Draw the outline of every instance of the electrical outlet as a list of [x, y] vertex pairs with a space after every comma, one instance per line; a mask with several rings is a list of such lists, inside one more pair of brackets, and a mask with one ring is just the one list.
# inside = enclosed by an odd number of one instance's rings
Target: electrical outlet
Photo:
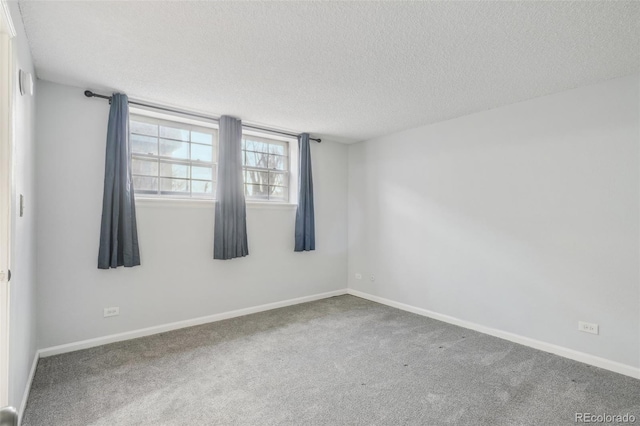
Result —
[[119, 307], [107, 307], [109, 308], [104, 308], [104, 317], [108, 317], [115, 316], [119, 315]]
[[372, 274], [370, 277], [370, 281], [373, 282], [375, 281], [375, 275]]
[[578, 326], [578, 330], [580, 331], [589, 333], [594, 334], [599, 334], [599, 328], [598, 324], [589, 323], [581, 321], [579, 321]]
[[360, 280], [362, 279], [362, 274], [360, 273], [356, 273], [355, 275], [355, 279]]

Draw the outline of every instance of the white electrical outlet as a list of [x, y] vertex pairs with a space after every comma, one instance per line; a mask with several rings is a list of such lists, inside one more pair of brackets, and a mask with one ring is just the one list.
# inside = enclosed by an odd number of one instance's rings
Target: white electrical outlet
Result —
[[599, 328], [598, 324], [589, 323], [581, 321], [579, 321], [578, 324], [578, 330], [580, 331], [589, 333], [594, 334], [599, 334]]
[[355, 279], [360, 280], [362, 279], [362, 274], [360, 273], [356, 273], [355, 275]]
[[119, 315], [119, 307], [107, 307], [109, 308], [104, 308], [104, 317], [108, 317], [115, 316]]
[[370, 281], [373, 282], [375, 281], [375, 275], [372, 274], [370, 277]]

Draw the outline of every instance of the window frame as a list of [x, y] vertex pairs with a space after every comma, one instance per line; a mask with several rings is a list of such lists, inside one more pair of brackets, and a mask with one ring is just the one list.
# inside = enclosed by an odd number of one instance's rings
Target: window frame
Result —
[[[130, 107], [130, 122], [133, 116], [139, 116], [143, 118], [152, 119], [199, 127], [207, 128], [215, 131], [215, 137], [214, 156], [216, 161], [212, 163], [216, 172], [212, 180], [214, 187], [215, 197], [191, 196], [191, 184], [189, 195], [169, 194], [160, 193], [160, 182], [158, 182], [158, 192], [156, 193], [138, 191], [134, 189], [135, 200], [150, 200], [155, 204], [162, 205], [161, 201], [185, 203], [186, 202], [205, 203], [218, 202], [216, 189], [217, 183], [218, 160], [219, 150], [219, 124], [215, 121], [209, 122], [174, 113], [169, 114], [141, 107]], [[297, 206], [298, 166], [298, 146], [296, 137], [274, 134], [269, 132], [242, 128], [242, 137], [247, 136], [286, 143], [288, 148], [288, 196], [286, 200], [274, 200], [250, 198], [245, 196], [246, 205], [263, 206]], [[158, 173], [160, 173], [160, 166], [162, 157], [150, 155], [150, 158], [158, 161]], [[131, 151], [131, 160], [135, 157], [143, 158], [145, 154], [135, 154]], [[242, 167], [243, 177], [243, 191], [245, 183], [245, 168], [244, 163]], [[182, 160], [172, 160], [172, 163], [177, 163]], [[189, 159], [185, 159], [186, 163], [193, 162]]]
[[[294, 164], [293, 159], [294, 157], [292, 147], [298, 145], [293, 143], [294, 139], [290, 137], [275, 136], [271, 134], [243, 129], [242, 140], [249, 139], [253, 141], [276, 145], [280, 145], [284, 144], [286, 153], [286, 166], [285, 170], [273, 169], [268, 167], [259, 167], [246, 165], [246, 153], [253, 152], [260, 154], [266, 154], [269, 156], [282, 156], [279, 154], [273, 154], [269, 152], [263, 153], [256, 151], [247, 150], [243, 143], [241, 150], [243, 157], [243, 189], [245, 189], [245, 201], [250, 202], [265, 203], [272, 204], [277, 203], [292, 204], [292, 197], [294, 196], [292, 188], [298, 182], [294, 182], [293, 175], [298, 176], [293, 168]], [[282, 174], [286, 174], [286, 186], [285, 199], [251, 198], [246, 194], [246, 185], [252, 183], [247, 183], [246, 176], [246, 171], [253, 171], [261, 173], [267, 173], [268, 176], [267, 187], [285, 187], [281, 185], [271, 185], [269, 176], [273, 173]]]
[[[160, 131], [155, 138], [158, 145], [158, 151], [157, 155], [152, 154], [134, 153], [132, 149], [130, 153], [132, 164], [134, 160], [157, 162], [157, 172], [156, 176], [148, 175], [134, 174], [132, 169], [132, 177], [148, 177], [157, 179], [157, 191], [137, 190], [134, 186], [134, 195], [148, 198], [162, 198], [206, 200], [215, 200], [215, 195], [217, 178], [218, 126], [202, 121], [183, 118], [179, 116], [160, 114], [154, 114], [144, 109], [130, 108], [129, 126], [137, 117], [139, 122], [150, 122], [156, 125], [185, 130], [191, 131], [210, 131], [212, 138], [211, 145], [193, 142], [190, 137], [188, 141], [178, 140], [168, 137], [161, 137]], [[192, 178], [193, 167], [211, 167], [212, 177], [210, 181], [212, 185], [211, 196], [204, 193], [193, 193], [193, 182], [207, 182], [207, 180]], [[189, 152], [188, 157], [183, 159], [160, 155], [160, 146], [161, 140], [187, 143]], [[180, 165], [187, 166], [190, 174], [187, 178], [166, 176], [162, 175], [162, 164]], [[188, 181], [189, 192], [175, 191], [162, 191], [162, 179], [170, 179]], [[192, 149], [194, 145], [211, 146], [212, 156], [211, 161], [201, 160], [191, 158]], [[130, 127], [129, 134], [134, 134]]]

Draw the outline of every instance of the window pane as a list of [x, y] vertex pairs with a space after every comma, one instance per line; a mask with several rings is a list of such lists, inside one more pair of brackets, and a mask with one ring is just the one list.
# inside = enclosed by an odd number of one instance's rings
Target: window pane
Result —
[[268, 164], [268, 168], [270, 169], [283, 170], [287, 170], [288, 168], [288, 164], [287, 157], [276, 155], [269, 155]]
[[245, 196], [249, 198], [256, 199], [268, 199], [268, 186], [264, 185], [259, 185], [245, 184]]
[[185, 179], [177, 179], [161, 178], [160, 183], [160, 188], [162, 192], [182, 192], [188, 194], [189, 190], [189, 181]]
[[288, 174], [286, 173], [270, 172], [269, 175], [269, 185], [284, 186], [288, 186]]
[[263, 172], [251, 170], [245, 170], [245, 183], [250, 184], [255, 184], [268, 185], [269, 176], [268, 172]]
[[283, 142], [283, 144], [279, 144], [273, 143], [275, 144], [269, 144], [269, 153], [272, 154], [282, 155], [282, 156], [286, 155], [286, 151], [285, 150], [286, 146]]
[[245, 166], [251, 167], [268, 168], [268, 154], [264, 153], [250, 152], [248, 150], [245, 154]]
[[152, 161], [154, 160], [149, 161], [141, 159], [136, 158], [132, 158], [132, 173], [138, 175], [157, 176], [158, 172], [158, 165], [157, 161]]
[[192, 131], [191, 134], [191, 142], [212, 145], [213, 138], [212, 134], [203, 133], [194, 131]]
[[269, 144], [264, 142], [255, 141], [247, 138], [246, 140], [245, 149], [248, 151], [253, 151], [267, 153], [269, 152]]
[[162, 156], [180, 159], [189, 159], [189, 143], [160, 139], [160, 155]]
[[195, 144], [191, 144], [191, 159], [193, 160], [211, 162], [212, 160], [212, 147], [210, 146]]
[[133, 183], [135, 191], [139, 191], [152, 192], [156, 193], [158, 189], [158, 185], [157, 178], [153, 177], [133, 176]]
[[269, 198], [272, 200], [276, 200], [285, 201], [288, 197], [288, 188], [282, 187], [278, 187], [270, 186], [270, 194]]
[[158, 136], [158, 124], [153, 124], [137, 121], [132, 120], [130, 123], [130, 132], [142, 135], [154, 136]]
[[213, 176], [213, 169], [212, 167], [208, 167], [192, 166], [192, 179], [212, 180]]
[[164, 126], [160, 126], [160, 137], [165, 138], [178, 140], [183, 141], [189, 141], [189, 135], [190, 131], [186, 129]]
[[165, 177], [184, 178], [189, 179], [189, 166], [181, 164], [170, 163], [162, 162], [160, 166], [160, 172], [161, 176]]
[[158, 142], [156, 138], [147, 136], [135, 135], [130, 135], [130, 140], [132, 153], [136, 153], [152, 155], [158, 155]]
[[[213, 198], [216, 192], [217, 164], [217, 130], [207, 127], [147, 117], [132, 115], [129, 122], [132, 153], [132, 167], [135, 192], [145, 193]], [[263, 160], [265, 170], [268, 162], [268, 153]], [[161, 157], [156, 161], [150, 156]], [[268, 186], [268, 179], [263, 183]]]
[[210, 181], [206, 181], [192, 180], [192, 193], [204, 195], [209, 194], [209, 195], [213, 194], [214, 182]]
[[290, 176], [288, 172], [289, 166], [289, 146], [288, 142], [258, 137], [244, 136], [242, 141], [245, 188], [245, 195], [248, 199], [266, 201], [270, 200], [277, 201], [288, 201], [289, 183]]

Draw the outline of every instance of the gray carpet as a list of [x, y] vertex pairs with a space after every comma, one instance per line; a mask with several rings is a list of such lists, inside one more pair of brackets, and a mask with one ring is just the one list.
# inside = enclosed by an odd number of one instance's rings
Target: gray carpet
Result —
[[23, 426], [86, 425], [428, 425], [551, 425], [574, 424], [575, 412], [618, 414], [633, 413], [640, 424], [640, 381], [509, 342], [351, 296], [342, 296], [42, 359], [38, 365], [24, 419]]

